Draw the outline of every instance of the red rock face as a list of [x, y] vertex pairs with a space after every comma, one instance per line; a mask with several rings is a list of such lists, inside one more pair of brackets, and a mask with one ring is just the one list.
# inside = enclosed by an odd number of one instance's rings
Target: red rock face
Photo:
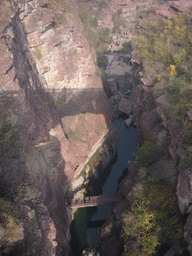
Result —
[[[110, 126], [111, 120], [111, 113], [103, 91], [100, 79], [95, 74], [95, 66], [85, 40], [79, 40], [83, 29], [76, 11], [66, 14], [66, 20], [71, 14], [77, 15], [75, 19], [68, 19], [69, 26], [62, 24], [56, 28], [53, 24], [54, 15], [53, 10], [48, 8], [36, 7], [32, 0], [12, 19], [11, 26], [15, 40], [8, 35], [6, 37], [6, 41], [12, 54], [12, 58], [8, 58], [2, 67], [2, 75], [6, 93], [16, 93], [19, 102], [18, 111], [22, 108], [23, 114], [18, 116], [18, 122], [26, 128], [20, 131], [20, 137], [23, 143], [24, 147], [37, 146], [41, 143], [50, 143], [52, 135], [59, 138], [62, 150], [61, 151], [62, 156], [65, 161], [65, 170], [69, 169], [68, 182], [70, 182], [73, 176], [76, 167], [84, 162], [89, 152], [94, 145], [107, 131]], [[22, 20], [22, 22], [19, 21], [19, 15]], [[80, 49], [78, 44], [82, 44]]]
[[[17, 128], [16, 135], [19, 139], [22, 151], [15, 158], [11, 157], [2, 168], [2, 172], [5, 176], [5, 180], [18, 184], [26, 183], [38, 187], [42, 193], [43, 201], [47, 205], [48, 213], [40, 211], [38, 220], [42, 235], [37, 255], [66, 255], [70, 252], [67, 244], [69, 240], [68, 219], [65, 207], [62, 203], [63, 193], [83, 168], [93, 148], [99, 145], [101, 140], [111, 127], [111, 112], [102, 88], [101, 80], [97, 77], [94, 61], [84, 34], [84, 29], [80, 20], [77, 8], [77, 1], [65, 2], [61, 10], [50, 9], [50, 0], [31, 0], [23, 5], [12, 5], [15, 14], [9, 25], [1, 35], [9, 50], [4, 58], [0, 58], [0, 88], [3, 93], [5, 118], [10, 120]], [[162, 138], [162, 126], [160, 118], [165, 122], [160, 112], [159, 116], [150, 90], [151, 83], [146, 84], [146, 90], [138, 86], [136, 97], [138, 107], [134, 110], [140, 132], [140, 140], [151, 138], [157, 141]], [[149, 6], [154, 1], [126, 1], [110, 1], [110, 6], [101, 13], [99, 23], [103, 26], [112, 27], [112, 12], [122, 8], [127, 21], [134, 25], [136, 6]], [[175, 7], [178, 13], [191, 8], [190, 0], [182, 7], [180, 1], [171, 1], [172, 7], [160, 10], [160, 14], [168, 17]], [[178, 145], [174, 144], [174, 155], [178, 149]], [[55, 233], [59, 234], [57, 240], [57, 247], [55, 240]], [[141, 112], [147, 107], [149, 112]], [[170, 133], [174, 136], [175, 132], [170, 129]], [[125, 37], [131, 39], [131, 33]], [[141, 63], [140, 59], [134, 61]]]
[[[66, 210], [62, 201], [63, 193], [71, 183], [75, 175], [83, 169], [85, 161], [90, 157], [90, 152], [95, 145], [101, 143], [100, 139], [110, 131], [111, 121], [111, 112], [102, 87], [101, 81], [96, 74], [94, 61], [83, 33], [83, 28], [76, 7], [76, 1], [70, 4], [70, 10], [65, 4], [63, 11], [64, 21], [58, 24], [55, 11], [47, 6], [48, 1], [29, 1], [25, 5], [15, 6], [15, 15], [12, 19], [10, 24], [5, 30], [3, 37], [9, 48], [9, 56], [1, 61], [1, 70], [2, 92], [8, 106], [4, 105], [4, 109], [7, 113], [6, 118], [13, 116], [12, 124], [17, 127], [17, 136], [20, 142], [22, 150], [20, 154], [21, 163], [15, 173], [7, 172], [7, 176], [11, 176], [13, 181], [18, 184], [22, 181], [39, 188], [42, 194], [43, 200], [47, 207], [49, 213], [44, 216], [42, 211], [39, 212], [38, 220], [42, 235], [37, 255], [69, 255], [69, 223]], [[11, 159], [9, 163], [11, 172], [13, 163], [16, 164], [15, 160]], [[56, 243], [56, 233], [60, 235]], [[12, 107], [8, 102], [14, 103]], [[6, 166], [5, 171], [9, 170]]]

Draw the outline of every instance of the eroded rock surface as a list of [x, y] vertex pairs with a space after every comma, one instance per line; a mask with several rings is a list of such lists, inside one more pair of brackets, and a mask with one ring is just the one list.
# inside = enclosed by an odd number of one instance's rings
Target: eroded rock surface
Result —
[[[137, 133], [141, 144], [147, 140], [151, 140], [155, 141], [157, 145], [167, 150], [172, 158], [170, 162], [166, 159], [162, 159], [155, 164], [150, 171], [157, 179], [161, 178], [160, 172], [171, 183], [177, 182], [177, 175], [179, 172], [177, 192], [180, 210], [184, 214], [189, 214], [185, 228], [184, 236], [188, 244], [188, 249], [191, 255], [191, 197], [190, 168], [185, 169], [184, 164], [187, 145], [184, 132], [175, 125], [173, 123], [169, 117], [170, 113], [169, 102], [169, 94], [162, 95], [161, 97], [157, 98], [153, 95], [153, 87], [156, 81], [157, 80], [152, 77], [146, 79], [146, 75], [142, 68], [142, 59], [137, 56], [133, 52], [132, 57], [133, 66], [132, 67], [132, 72], [135, 72], [135, 77], [138, 79], [137, 84], [134, 84], [133, 89], [134, 94], [133, 103], [134, 115], [137, 125]], [[185, 12], [190, 12], [191, 5], [191, 1], [171, 1], [164, 3], [159, 1], [160, 6], [156, 10], [155, 12], [158, 18], [173, 18], [178, 16]], [[125, 184], [120, 190], [125, 194], [126, 201], [129, 206], [134, 198], [132, 194], [134, 190], [134, 177], [129, 177], [130, 173], [124, 180]], [[145, 23], [144, 12], [144, 5], [140, 10], [140, 17], [135, 28], [138, 32]], [[134, 15], [134, 11], [130, 16], [126, 14], [126, 7], [131, 3], [127, 3], [118, 2], [122, 8], [124, 16], [131, 21]], [[128, 247], [132, 248], [135, 253], [139, 245], [133, 242], [125, 245], [125, 252]], [[170, 248], [166, 255], [173, 255], [177, 250], [180, 251], [182, 250], [175, 245]], [[188, 125], [191, 121], [191, 110], [187, 114], [186, 121]], [[120, 209], [119, 203], [114, 209], [114, 213]], [[139, 183], [138, 186], [135, 190], [139, 193]], [[118, 213], [116, 218], [116, 219], [120, 218]], [[107, 223], [108, 227], [113, 224]], [[103, 238], [104, 243], [106, 242], [104, 236]], [[154, 166], [157, 169], [154, 172]], [[156, 8], [158, 4], [156, 0], [156, 4]], [[121, 204], [125, 204], [123, 200]], [[137, 6], [137, 1], [134, 2]], [[146, 0], [146, 5], [149, 3]]]
[[[38, 188], [41, 194], [43, 202], [41, 206], [37, 203], [33, 204], [38, 210], [38, 216], [33, 216], [37, 233], [38, 241], [35, 246], [38, 255], [69, 255], [69, 220], [63, 200], [64, 193], [74, 180], [81, 172], [91, 156], [99, 147], [111, 128], [111, 112], [95, 67], [95, 58], [86, 40], [83, 26], [79, 17], [77, 0], [63, 2], [63, 6], [58, 9], [53, 7], [50, 0], [30, 0], [23, 4], [17, 4], [13, 1], [10, 22], [6, 22], [6, 29], [0, 27], [1, 37], [5, 42], [8, 49], [0, 60], [1, 88], [1, 106], [4, 119], [17, 129], [13, 131], [20, 142], [19, 148], [12, 147], [8, 153], [5, 149], [0, 151], [2, 160], [1, 173], [5, 181], [10, 184], [25, 184]], [[182, 160], [183, 154], [182, 144], [184, 141], [183, 134], [170, 123], [165, 110], [166, 97], [154, 101], [152, 90], [154, 81], [151, 79], [138, 84], [134, 88], [134, 111], [140, 142], [152, 138], [159, 146], [167, 148], [175, 162]], [[122, 50], [122, 44], [133, 37], [133, 31], [141, 29], [145, 21], [141, 14], [151, 6], [161, 5], [156, 14], [167, 18], [172, 18], [185, 11], [190, 11], [192, 6], [191, 1], [171, 1], [167, 3], [152, 0], [134, 1], [115, 0], [110, 2], [108, 7], [101, 11], [98, 18], [99, 27], [113, 28], [112, 13], [122, 8], [122, 14], [127, 24], [126, 28], [120, 27], [121, 33], [113, 34], [113, 43], [107, 47], [113, 51]], [[118, 92], [118, 86], [121, 90], [126, 86], [127, 90], [132, 90], [132, 73], [134, 68], [135, 73], [141, 72], [139, 78], [143, 77], [140, 65], [142, 60], [136, 56], [132, 55], [132, 60], [135, 64], [131, 67], [131, 55], [116, 54], [107, 56], [110, 67], [108, 71], [108, 81], [112, 93], [116, 95], [111, 100], [113, 105], [114, 101], [120, 102], [122, 96]], [[178, 195], [181, 200], [181, 208], [183, 212], [188, 212], [190, 208], [190, 183], [187, 174], [180, 168], [180, 177], [187, 185], [188, 190], [179, 186]], [[115, 223], [118, 231], [110, 240], [120, 252], [122, 248], [122, 240], [114, 244], [114, 239], [120, 235], [119, 223]], [[185, 236], [190, 248], [191, 240], [190, 226], [191, 216], [189, 215]], [[119, 205], [115, 213], [118, 218], [123, 207]], [[127, 190], [126, 201], [131, 200], [131, 193]], [[137, 184], [133, 187], [139, 194], [140, 188]], [[103, 247], [106, 252], [110, 246], [106, 244]], [[99, 6], [93, 8], [93, 12], [97, 13]], [[187, 118], [190, 123], [191, 119], [190, 111]], [[132, 186], [132, 181], [128, 179], [127, 184]], [[102, 161], [107, 163], [108, 156]], [[80, 187], [84, 179], [79, 183]], [[171, 175], [175, 177], [175, 172]]]
[[[86, 162], [97, 147], [101, 144], [111, 128], [111, 111], [103, 90], [101, 80], [97, 74], [94, 62], [94, 58], [90, 51], [79, 16], [77, 8], [77, 1], [71, 2], [65, 1], [59, 9], [51, 7], [52, 1], [31, 1], [17, 5], [15, 1], [12, 6], [13, 15], [2, 36], [8, 47], [8, 56], [1, 59], [1, 87], [2, 107], [5, 114], [4, 118], [17, 128], [16, 134], [20, 144], [20, 149], [12, 158], [8, 157], [1, 171], [3, 177], [12, 184], [22, 184], [27, 183], [28, 186], [37, 187], [41, 194], [44, 206], [40, 207], [36, 202], [33, 207], [38, 208], [38, 215], [37, 219], [41, 233], [40, 241], [36, 246], [36, 255], [69, 255], [70, 250], [69, 245], [70, 236], [69, 231], [69, 217], [63, 201], [64, 194], [73, 180], [82, 170]], [[10, 171], [15, 165], [13, 173]], [[2, 157], [6, 157], [4, 151]]]

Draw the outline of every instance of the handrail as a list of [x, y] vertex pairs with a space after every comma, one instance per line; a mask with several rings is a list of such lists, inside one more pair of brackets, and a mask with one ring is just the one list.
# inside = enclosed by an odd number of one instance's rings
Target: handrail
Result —
[[80, 198], [66, 198], [65, 200], [65, 204], [67, 207], [74, 208], [92, 207], [94, 206], [108, 204], [116, 203], [117, 202], [123, 198], [123, 195], [121, 194], [115, 194], [113, 195], [105, 195], [95, 196]]

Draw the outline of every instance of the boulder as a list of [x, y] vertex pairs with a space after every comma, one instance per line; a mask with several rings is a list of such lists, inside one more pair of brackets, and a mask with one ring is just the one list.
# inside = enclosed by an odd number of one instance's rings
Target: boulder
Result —
[[177, 153], [177, 146], [175, 144], [171, 143], [168, 148], [169, 153], [172, 158], [175, 162], [178, 162], [179, 160], [179, 155]]
[[152, 94], [153, 92], [153, 90], [146, 86], [143, 86], [144, 91], [149, 94]]
[[128, 115], [130, 115], [133, 110], [133, 108], [132, 101], [127, 99], [123, 97], [122, 97], [119, 104], [118, 110]]
[[123, 76], [128, 74], [129, 76], [132, 72], [132, 67], [130, 66], [122, 60], [113, 60], [111, 63], [110, 67], [107, 67], [106, 72], [108, 75], [113, 76]]
[[164, 129], [162, 130], [158, 133], [158, 137], [157, 142], [158, 146], [163, 147], [161, 148], [168, 146], [170, 143], [170, 136], [167, 130]]
[[[144, 86], [151, 88], [157, 81], [157, 78], [155, 77], [151, 77], [149, 78], [141, 78], [142, 83], [143, 81]], [[141, 71], [140, 73], [142, 73]]]
[[138, 64], [139, 65], [143, 64], [142, 63], [142, 58], [138, 57], [135, 52], [132, 52], [131, 55], [131, 61]]
[[167, 110], [170, 103], [169, 104], [170, 94], [168, 93], [166, 93], [156, 99], [155, 102], [155, 103], [159, 108], [163, 110]]
[[128, 127], [126, 128], [130, 128], [130, 127], [133, 121], [132, 117], [128, 118], [126, 121], [125, 119], [125, 125]]
[[174, 18], [178, 16], [178, 14], [174, 9], [169, 7], [170, 6], [166, 6], [164, 7], [163, 7], [157, 10], [156, 13], [161, 16], [166, 18], [170, 19]]
[[170, 1], [170, 7], [174, 10], [178, 12], [190, 12], [192, 9], [192, 4], [190, 0], [182, 0], [180, 1]]
[[143, 71], [140, 71], [139, 74], [140, 78], [143, 78], [144, 76], [144, 75]]
[[139, 122], [140, 126], [140, 131], [141, 129], [142, 135], [144, 140], [148, 140], [153, 139], [151, 140], [157, 141], [158, 140], [159, 132], [164, 128], [162, 124], [162, 119], [156, 107], [155, 109], [146, 111], [141, 113]]

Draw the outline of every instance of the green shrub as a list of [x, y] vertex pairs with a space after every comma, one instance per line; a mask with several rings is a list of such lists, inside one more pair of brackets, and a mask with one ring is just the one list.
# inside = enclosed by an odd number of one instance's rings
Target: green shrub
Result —
[[112, 14], [112, 19], [114, 24], [113, 29], [113, 33], [118, 33], [116, 32], [120, 33], [120, 26], [121, 26], [125, 27], [126, 21], [121, 17], [122, 11], [122, 9], [118, 9], [120, 10], [117, 10], [117, 12]]
[[[13, 125], [9, 122], [6, 122], [6, 121], [1, 125], [0, 126], [0, 140], [1, 156], [8, 156], [8, 154], [10, 158], [12, 152], [13, 154], [15, 149], [16, 151], [18, 147], [19, 147], [17, 138], [15, 137], [15, 133], [17, 129], [16, 127], [12, 126]], [[9, 152], [10, 154], [7, 153]]]
[[50, 0], [48, 6], [53, 9], [61, 9], [59, 8], [64, 7], [64, 1], [62, 0]]
[[43, 200], [42, 199], [40, 190], [38, 188], [24, 184], [25, 185], [18, 186], [16, 190], [17, 197], [16, 195], [15, 200], [15, 202], [20, 203], [26, 204], [33, 208], [36, 204], [41, 203], [42, 203]]
[[20, 229], [22, 225], [21, 221], [20, 220], [20, 216], [18, 208], [10, 201], [4, 198], [0, 198], [0, 223], [1, 227], [0, 242], [0, 252], [4, 252], [7, 253], [11, 250], [11, 246], [13, 246], [13, 243], [20, 239]]
[[90, 27], [88, 27], [86, 32], [88, 41], [91, 48], [92, 47], [97, 48], [98, 46], [98, 35], [96, 30]]
[[34, 52], [37, 59], [40, 60], [43, 56], [40, 49], [39, 48], [35, 48]]
[[104, 45], [111, 42], [112, 39], [110, 35], [110, 30], [106, 28], [106, 29], [101, 28], [97, 30], [90, 26], [88, 26], [86, 31], [87, 37], [90, 47], [94, 47], [95, 48], [97, 52], [102, 52], [104, 47], [101, 45], [105, 44]]
[[54, 14], [53, 23], [52, 24], [56, 27], [57, 27], [65, 23], [66, 23], [66, 17], [63, 12], [62, 14], [60, 11], [56, 11], [55, 9]]
[[154, 93], [157, 97], [167, 92], [171, 94], [169, 114], [171, 118], [176, 124], [181, 125], [185, 120], [186, 115], [190, 108], [192, 108], [192, 92], [191, 83], [192, 71], [191, 67], [192, 55], [191, 51], [192, 43], [192, 29], [191, 31], [192, 20], [191, 16], [184, 15], [171, 20], [156, 20], [155, 18], [151, 21], [146, 22], [146, 25], [142, 31], [142, 34], [133, 40], [133, 45], [134, 49], [143, 60], [143, 65], [147, 74], [149, 75], [156, 76], [158, 80], [154, 87]]
[[91, 17], [90, 19], [90, 23], [91, 27], [95, 28], [95, 30], [98, 26], [98, 22], [96, 17]]
[[106, 43], [111, 43], [112, 39], [110, 35], [110, 29], [108, 28], [102, 28], [98, 30], [98, 38], [99, 42]]
[[136, 153], [136, 157], [134, 163], [135, 165], [139, 165], [147, 167], [153, 163], [161, 154], [161, 153], [160, 149], [158, 149], [153, 141], [146, 141], [139, 149]]
[[[13, 254], [15, 247], [15, 243], [23, 239], [24, 239], [24, 244], [18, 245], [18, 249], [22, 251], [19, 255], [31, 255], [31, 253], [35, 248], [37, 240], [37, 230], [34, 229], [35, 227], [33, 216], [33, 210], [36, 204], [42, 202], [41, 193], [37, 188], [30, 186], [25, 185], [13, 187], [11, 183], [11, 190], [14, 190], [14, 194], [6, 191], [6, 196], [0, 198], [0, 252], [7, 253], [11, 252]], [[1, 186], [4, 185], [0, 179]], [[23, 208], [22, 205], [29, 206]], [[37, 210], [35, 214], [38, 214]], [[23, 235], [25, 231], [25, 236]]]
[[[98, 28], [98, 23], [97, 18], [91, 15], [90, 12], [88, 5], [82, 4], [84, 3], [79, 3], [79, 15], [84, 26], [87, 39], [91, 48], [92, 46], [98, 52], [104, 52], [102, 51], [106, 48], [106, 44], [111, 42], [112, 41], [112, 37], [110, 35], [110, 30], [107, 28]], [[102, 0], [100, 3], [102, 4]]]
[[89, 22], [90, 16], [88, 12], [84, 10], [83, 6], [82, 8], [81, 6], [79, 15], [82, 22], [84, 26], [88, 24]]
[[175, 193], [175, 187], [165, 182], [159, 181], [155, 181], [146, 187], [146, 197], [142, 198], [137, 198], [133, 204], [130, 210], [126, 212], [123, 216], [124, 232], [123, 236], [125, 241], [131, 237], [137, 240], [141, 246], [141, 251], [147, 255], [153, 255], [161, 245], [165, 244], [168, 245], [175, 244], [183, 242], [182, 236], [183, 228], [182, 217], [180, 213], [177, 205], [177, 201]]

